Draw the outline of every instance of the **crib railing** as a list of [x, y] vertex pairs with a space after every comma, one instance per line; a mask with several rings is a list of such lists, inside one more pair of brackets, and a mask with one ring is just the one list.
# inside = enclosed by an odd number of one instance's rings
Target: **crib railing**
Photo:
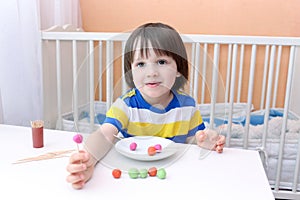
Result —
[[[186, 89], [196, 100], [199, 105], [210, 104], [210, 128], [214, 128], [216, 105], [222, 104], [227, 108], [228, 124], [226, 143], [227, 147], [231, 146], [232, 121], [235, 105], [240, 102], [245, 105], [246, 116], [242, 148], [248, 149], [250, 114], [253, 109], [265, 109], [264, 130], [261, 145], [262, 152], [266, 147], [268, 128], [268, 117], [271, 108], [279, 107], [283, 109], [283, 122], [281, 132], [279, 158], [274, 189], [274, 195], [278, 198], [300, 198], [300, 192], [296, 190], [299, 183], [300, 144], [298, 144], [297, 160], [294, 169], [294, 179], [292, 189], [287, 191], [280, 189], [280, 181], [284, 146], [288, 115], [292, 93], [294, 73], [297, 51], [300, 45], [300, 38], [291, 37], [234, 36], [216, 35], [203, 35], [183, 34], [182, 37], [187, 49], [190, 68], [189, 81]], [[48, 67], [54, 67], [56, 72], [55, 79], [50, 81], [56, 86], [56, 105], [52, 109], [57, 110], [57, 128], [62, 129], [63, 115], [65, 111], [64, 105], [68, 104], [73, 106], [69, 110], [74, 115], [74, 124], [78, 124], [79, 116], [79, 106], [88, 103], [90, 116], [95, 116], [95, 101], [105, 101], [108, 109], [116, 97], [115, 90], [120, 90], [120, 94], [127, 90], [123, 74], [123, 52], [128, 33], [66, 32], [41, 32], [44, 55], [52, 44], [54, 49], [53, 60], [44, 58], [47, 63]], [[71, 73], [62, 76], [61, 71], [67, 66], [62, 63], [62, 54], [65, 50], [71, 52], [69, 64], [71, 68]], [[72, 90], [70, 102], [65, 104], [62, 96], [66, 90]], [[94, 117], [90, 117], [90, 130], [92, 131], [95, 123]], [[71, 76], [71, 81], [67, 87], [63, 82]], [[63, 43], [68, 43], [68, 50], [63, 48]], [[79, 50], [85, 55], [79, 58]], [[79, 78], [83, 72], [83, 81]]]

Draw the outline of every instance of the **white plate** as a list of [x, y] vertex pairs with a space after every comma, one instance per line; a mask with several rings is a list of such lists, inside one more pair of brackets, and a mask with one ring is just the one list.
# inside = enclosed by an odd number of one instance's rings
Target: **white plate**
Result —
[[[174, 142], [168, 139], [163, 138], [159, 137], [149, 136], [137, 136], [135, 137], [131, 137], [123, 139], [117, 142], [115, 145], [116, 150], [123, 155], [129, 158], [137, 160], [145, 161], [149, 161], [160, 160], [168, 157], [176, 153], [178, 148], [174, 148]], [[157, 152], [156, 154], [152, 156], [148, 155], [148, 147], [156, 145], [157, 144], [161, 144], [162, 148], [161, 152]], [[134, 150], [130, 150], [130, 145], [133, 141], [137, 144], [137, 148]]]

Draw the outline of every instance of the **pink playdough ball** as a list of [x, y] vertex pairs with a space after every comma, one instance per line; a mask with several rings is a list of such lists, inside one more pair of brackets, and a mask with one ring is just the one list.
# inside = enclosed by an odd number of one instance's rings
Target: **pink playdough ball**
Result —
[[156, 150], [161, 151], [162, 150], [162, 146], [159, 144], [157, 144], [154, 146]]
[[82, 143], [83, 139], [83, 136], [79, 134], [75, 134], [77, 135], [73, 136], [73, 141], [79, 144]]
[[134, 142], [133, 141], [130, 145], [130, 150], [134, 151], [135, 149], [136, 151], [137, 144]]

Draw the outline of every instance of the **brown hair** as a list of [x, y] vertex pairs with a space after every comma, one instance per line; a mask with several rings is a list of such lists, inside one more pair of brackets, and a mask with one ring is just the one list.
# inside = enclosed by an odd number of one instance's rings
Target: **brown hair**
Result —
[[[177, 65], [177, 71], [182, 75], [179, 77], [177, 77], [175, 83], [172, 88], [173, 90], [177, 90], [183, 87], [188, 79], [188, 63], [186, 50], [182, 40], [178, 32], [173, 28], [168, 25], [160, 23], [147, 23], [139, 27], [132, 32], [127, 41], [125, 46], [124, 63], [125, 78], [126, 82], [130, 88], [135, 87], [132, 76], [131, 67], [133, 60], [135, 52], [138, 47], [142, 56], [148, 56], [149, 48], [153, 48], [154, 52], [158, 55], [166, 55], [172, 57], [175, 61]], [[136, 47], [139, 42], [140, 46]]]

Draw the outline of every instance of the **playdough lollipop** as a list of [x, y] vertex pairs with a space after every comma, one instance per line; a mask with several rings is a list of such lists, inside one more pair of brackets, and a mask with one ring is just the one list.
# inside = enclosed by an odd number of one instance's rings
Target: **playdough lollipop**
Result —
[[83, 136], [81, 134], [77, 134], [73, 136], [73, 141], [76, 142], [78, 151], [79, 153], [79, 144], [82, 143], [83, 139]]

